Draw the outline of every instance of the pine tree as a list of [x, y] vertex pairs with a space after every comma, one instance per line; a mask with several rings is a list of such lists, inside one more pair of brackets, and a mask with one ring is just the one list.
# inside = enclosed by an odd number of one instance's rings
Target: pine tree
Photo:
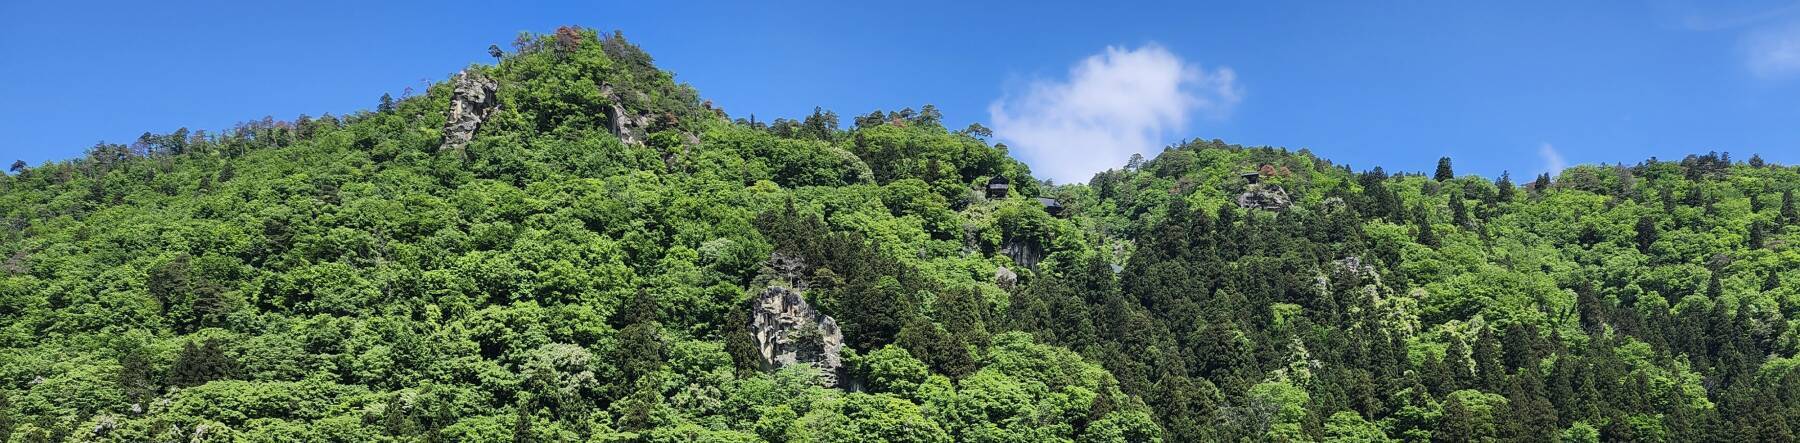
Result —
[[1448, 157], [1441, 157], [1437, 164], [1437, 165], [1434, 175], [1434, 180], [1440, 182], [1455, 179], [1451, 164], [1451, 159]]
[[1551, 177], [1549, 173], [1544, 173], [1537, 177], [1537, 178], [1533, 184], [1533, 191], [1540, 193], [1547, 191], [1552, 183]]
[[394, 100], [390, 94], [384, 93], [379, 100], [377, 110], [378, 113], [385, 113], [392, 112], [395, 108], [395, 104]]

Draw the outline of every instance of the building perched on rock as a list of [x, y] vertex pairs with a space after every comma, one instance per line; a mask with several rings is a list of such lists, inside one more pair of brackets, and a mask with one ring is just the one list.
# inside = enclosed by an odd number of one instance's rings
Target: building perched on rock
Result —
[[995, 176], [988, 181], [985, 190], [986, 197], [992, 199], [1001, 198], [1005, 198], [1008, 194], [1010, 190], [1010, 181], [1001, 176]]

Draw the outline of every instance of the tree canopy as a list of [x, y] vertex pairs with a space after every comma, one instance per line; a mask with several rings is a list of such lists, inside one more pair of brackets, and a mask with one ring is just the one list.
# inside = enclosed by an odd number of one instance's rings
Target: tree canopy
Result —
[[[1538, 177], [1519, 192], [1509, 177], [1456, 176], [1445, 157], [1434, 174], [1353, 170], [1302, 151], [1191, 140], [1072, 185], [1040, 182], [980, 125], [950, 131], [935, 106], [874, 111], [848, 120], [820, 107], [797, 119], [734, 118], [665, 71], [622, 34], [570, 27], [488, 48], [497, 63], [467, 68], [496, 82], [496, 106], [463, 149], [440, 149], [456, 86], [445, 80], [415, 95], [384, 94], [372, 112], [249, 121], [224, 131], [148, 133], [132, 145], [98, 144], [80, 158], [12, 168], [0, 184], [0, 441], [1053, 441], [1076, 442], [1297, 441], [1790, 441], [1800, 429], [1800, 217], [1792, 204], [1800, 168], [1712, 153], [1632, 165], [1582, 165]], [[750, 300], [772, 285], [788, 285], [843, 326], [846, 383], [826, 388], [812, 365], [764, 369], [749, 330]], [[1292, 202], [1282, 209], [1240, 208], [1247, 170]], [[1004, 198], [983, 192], [994, 177], [1011, 184]]]

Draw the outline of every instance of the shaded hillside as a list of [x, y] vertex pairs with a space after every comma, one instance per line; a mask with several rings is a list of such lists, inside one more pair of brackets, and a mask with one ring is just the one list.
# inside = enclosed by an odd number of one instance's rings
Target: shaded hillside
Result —
[[148, 133], [132, 145], [96, 145], [81, 159], [29, 167], [0, 183], [0, 441], [1152, 441], [1793, 440], [1800, 427], [1800, 218], [1793, 199], [1800, 169], [1715, 154], [1626, 166], [1580, 166], [1526, 183], [1455, 175], [1447, 158], [1434, 176], [1351, 170], [1304, 152], [1190, 141], [1077, 184], [1046, 186], [977, 126], [949, 130], [933, 106], [841, 118], [823, 109], [795, 120], [754, 121], [714, 107], [620, 35], [568, 27], [522, 38], [493, 65], [473, 66], [413, 97], [383, 97], [374, 111], [247, 123], [223, 132]]

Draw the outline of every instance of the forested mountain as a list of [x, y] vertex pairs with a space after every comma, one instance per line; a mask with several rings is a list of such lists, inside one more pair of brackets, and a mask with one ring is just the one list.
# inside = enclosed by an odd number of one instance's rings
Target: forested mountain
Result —
[[872, 112], [844, 122], [822, 109], [797, 120], [728, 116], [620, 35], [564, 28], [491, 49], [496, 64], [471, 67], [415, 96], [383, 97], [374, 111], [247, 123], [223, 132], [147, 133], [132, 145], [97, 144], [82, 158], [36, 166], [15, 164], [0, 191], [0, 441], [332, 441], [979, 442], [1314, 441], [1795, 441], [1800, 425], [1800, 214], [1794, 203], [1800, 168], [1710, 154], [1613, 166], [1579, 166], [1521, 183], [1456, 174], [1446, 158], [1432, 176], [1354, 169], [1299, 151], [1192, 140], [1073, 185], [1040, 182], [981, 126], [949, 130], [934, 107]]

